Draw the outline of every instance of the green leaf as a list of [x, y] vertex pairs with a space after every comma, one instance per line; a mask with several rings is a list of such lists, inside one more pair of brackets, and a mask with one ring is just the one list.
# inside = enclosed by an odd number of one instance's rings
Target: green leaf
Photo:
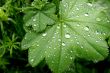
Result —
[[[108, 56], [108, 46], [106, 41], [105, 40], [110, 34], [110, 28], [107, 16], [106, 15], [106, 9], [98, 4], [99, 3], [87, 3], [87, 0], [62, 0], [60, 3], [60, 12], [59, 10], [60, 17], [56, 24], [51, 26], [47, 27], [45, 31], [41, 33], [29, 32], [28, 31], [22, 42], [22, 48], [27, 49], [25, 48], [29, 48], [29, 63], [33, 66], [39, 65], [38, 64], [39, 62], [45, 58], [45, 59], [51, 70], [55, 73], [61, 73], [66, 69], [68, 69], [69, 65], [73, 62], [76, 57], [83, 58], [87, 60], [91, 60], [95, 62], [101, 61], [102, 60]], [[45, 22], [45, 21], [46, 20], [42, 21]], [[41, 23], [40, 25], [42, 25]]]
[[55, 17], [55, 13], [54, 15], [55, 11], [55, 7], [56, 8], [54, 4], [51, 3], [51, 4], [44, 5], [46, 6], [43, 8], [43, 10], [38, 11], [40, 10], [34, 10], [27, 12], [27, 13], [24, 18], [25, 24], [25, 28], [26, 26], [25, 30], [28, 32], [29, 31], [33, 31], [38, 32], [42, 31], [47, 27], [45, 26], [54, 24], [55, 20], [54, 22], [54, 19], [51, 19]]

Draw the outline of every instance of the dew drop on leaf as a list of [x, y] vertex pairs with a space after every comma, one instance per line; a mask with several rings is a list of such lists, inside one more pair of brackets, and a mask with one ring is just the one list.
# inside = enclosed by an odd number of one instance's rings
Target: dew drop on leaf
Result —
[[35, 59], [31, 59], [31, 62], [35, 61], [33, 60]]
[[79, 8], [76, 8], [76, 10], [79, 10]]
[[37, 43], [37, 48], [39, 46]]
[[42, 36], [46, 36], [47, 34], [48, 33], [43, 33]]
[[85, 13], [84, 16], [89, 16], [88, 13]]
[[89, 27], [87, 26], [83, 28], [85, 29], [83, 30], [89, 31]]
[[96, 18], [96, 21], [101, 21], [101, 19], [100, 18]]
[[88, 36], [90, 36], [89, 34]]
[[95, 41], [98, 42], [100, 41]]
[[61, 39], [58, 39], [58, 41], [61, 41]]
[[72, 53], [74, 51], [69, 51]]
[[66, 27], [66, 25], [63, 25], [63, 27]]
[[71, 37], [69, 33], [66, 33], [65, 36], [65, 38], [69, 39]]
[[33, 19], [33, 21], [36, 21], [36, 19]]
[[93, 5], [91, 3], [87, 3], [88, 6], [92, 7]]
[[81, 48], [84, 48], [82, 45]]
[[70, 57], [71, 60], [74, 58]]
[[33, 25], [36, 26], [36, 24]]
[[78, 41], [77, 44], [80, 44]]
[[62, 46], [65, 46], [65, 43], [63, 41]]

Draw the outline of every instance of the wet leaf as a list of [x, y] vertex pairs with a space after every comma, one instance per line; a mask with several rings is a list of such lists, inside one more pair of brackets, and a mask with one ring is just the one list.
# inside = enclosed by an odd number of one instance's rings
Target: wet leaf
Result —
[[[60, 6], [59, 9], [60, 9], [59, 13], [60, 15], [59, 19], [56, 23], [56, 24], [46, 28], [47, 29], [43, 32], [42, 33], [28, 32], [27, 33], [23, 41], [22, 42], [22, 48], [29, 48], [29, 63], [33, 66], [39, 65], [38, 64], [39, 62], [45, 58], [45, 59], [51, 70], [55, 73], [60, 73], [64, 71], [66, 69], [68, 69], [69, 65], [73, 62], [76, 57], [83, 58], [87, 60], [91, 60], [95, 62], [101, 61], [102, 60], [107, 57], [108, 53], [108, 46], [106, 41], [105, 40], [110, 34], [110, 22], [109, 24], [108, 19], [106, 16], [106, 9], [98, 4], [99, 3], [88, 3], [87, 0], [63, 0], [60, 2]], [[42, 25], [41, 23], [40, 25]]]
[[51, 3], [52, 4], [46, 4], [44, 8], [42, 9], [44, 10], [31, 10], [27, 12], [24, 18], [25, 25], [25, 29], [27, 32], [30, 31], [40, 32], [44, 30], [45, 29], [47, 25], [53, 25], [55, 21], [54, 20], [55, 15], [54, 12], [55, 14], [55, 9], [56, 9], [55, 5]]

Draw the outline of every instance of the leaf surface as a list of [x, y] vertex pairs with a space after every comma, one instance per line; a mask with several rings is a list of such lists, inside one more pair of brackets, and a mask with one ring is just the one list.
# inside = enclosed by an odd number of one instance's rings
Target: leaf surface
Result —
[[62, 0], [60, 3], [60, 12], [59, 10], [60, 17], [58, 21], [53, 25], [46, 28], [45, 32], [42, 33], [28, 32], [27, 33], [24, 40], [22, 42], [22, 48], [29, 48], [29, 63], [33, 66], [39, 65], [38, 64], [39, 62], [45, 58], [45, 59], [51, 70], [55, 73], [60, 73], [62, 72], [69, 67], [69, 66], [76, 57], [82, 58], [96, 62], [102, 60], [107, 57], [108, 53], [108, 46], [106, 41], [105, 40], [110, 34], [110, 24], [108, 21], [108, 19], [105, 14], [107, 13], [105, 11], [106, 9], [98, 4], [93, 3], [88, 3], [87, 0]]
[[31, 10], [27, 12], [24, 18], [25, 24], [25, 29], [27, 32], [30, 31], [40, 32], [44, 30], [45, 29], [47, 25], [51, 25], [54, 24], [55, 20], [54, 22], [55, 13], [54, 15], [56, 7], [55, 6], [52, 2], [51, 4], [46, 4], [44, 8], [41, 10]]

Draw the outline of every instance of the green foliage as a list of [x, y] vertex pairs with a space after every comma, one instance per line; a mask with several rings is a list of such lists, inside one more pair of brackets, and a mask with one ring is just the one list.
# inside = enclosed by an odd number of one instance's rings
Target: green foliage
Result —
[[109, 52], [110, 46], [110, 1], [108, 0], [0, 0], [0, 54], [0, 70], [4, 73], [109, 73], [110, 71], [110, 65], [109, 67], [110, 60], [110, 56]]
[[[78, 1], [72, 0], [62, 0], [61, 2], [60, 0], [59, 11], [59, 16], [57, 20], [55, 20], [55, 23], [52, 23], [51, 20], [52, 18], [49, 19], [44, 16], [43, 15], [40, 11], [40, 14], [38, 15], [34, 15], [34, 17], [28, 21], [26, 25], [28, 26], [31, 25], [30, 29], [25, 29], [27, 32], [22, 42], [22, 48], [24, 49], [29, 48], [29, 62], [32, 66], [36, 66], [37, 65], [45, 58], [46, 61], [49, 66], [50, 69], [55, 73], [60, 73], [62, 72], [69, 67], [69, 65], [73, 62], [76, 57], [82, 58], [96, 62], [103, 60], [108, 56], [108, 46], [106, 41], [104, 40], [107, 39], [110, 34], [110, 29], [108, 16], [107, 18], [106, 13], [106, 7], [101, 6], [100, 4], [95, 2], [91, 3], [86, 2], [89, 0], [76, 0]], [[35, 31], [42, 31], [41, 33]], [[39, 18], [39, 16], [41, 13], [42, 15]], [[48, 24], [49, 23], [52, 25], [48, 26]], [[53, 12], [55, 11], [53, 10], [52, 10]], [[46, 29], [45, 30], [45, 31], [42, 30]], [[28, 31], [32, 30], [31, 31], [31, 32]], [[34, 12], [35, 13], [38, 11]]]

